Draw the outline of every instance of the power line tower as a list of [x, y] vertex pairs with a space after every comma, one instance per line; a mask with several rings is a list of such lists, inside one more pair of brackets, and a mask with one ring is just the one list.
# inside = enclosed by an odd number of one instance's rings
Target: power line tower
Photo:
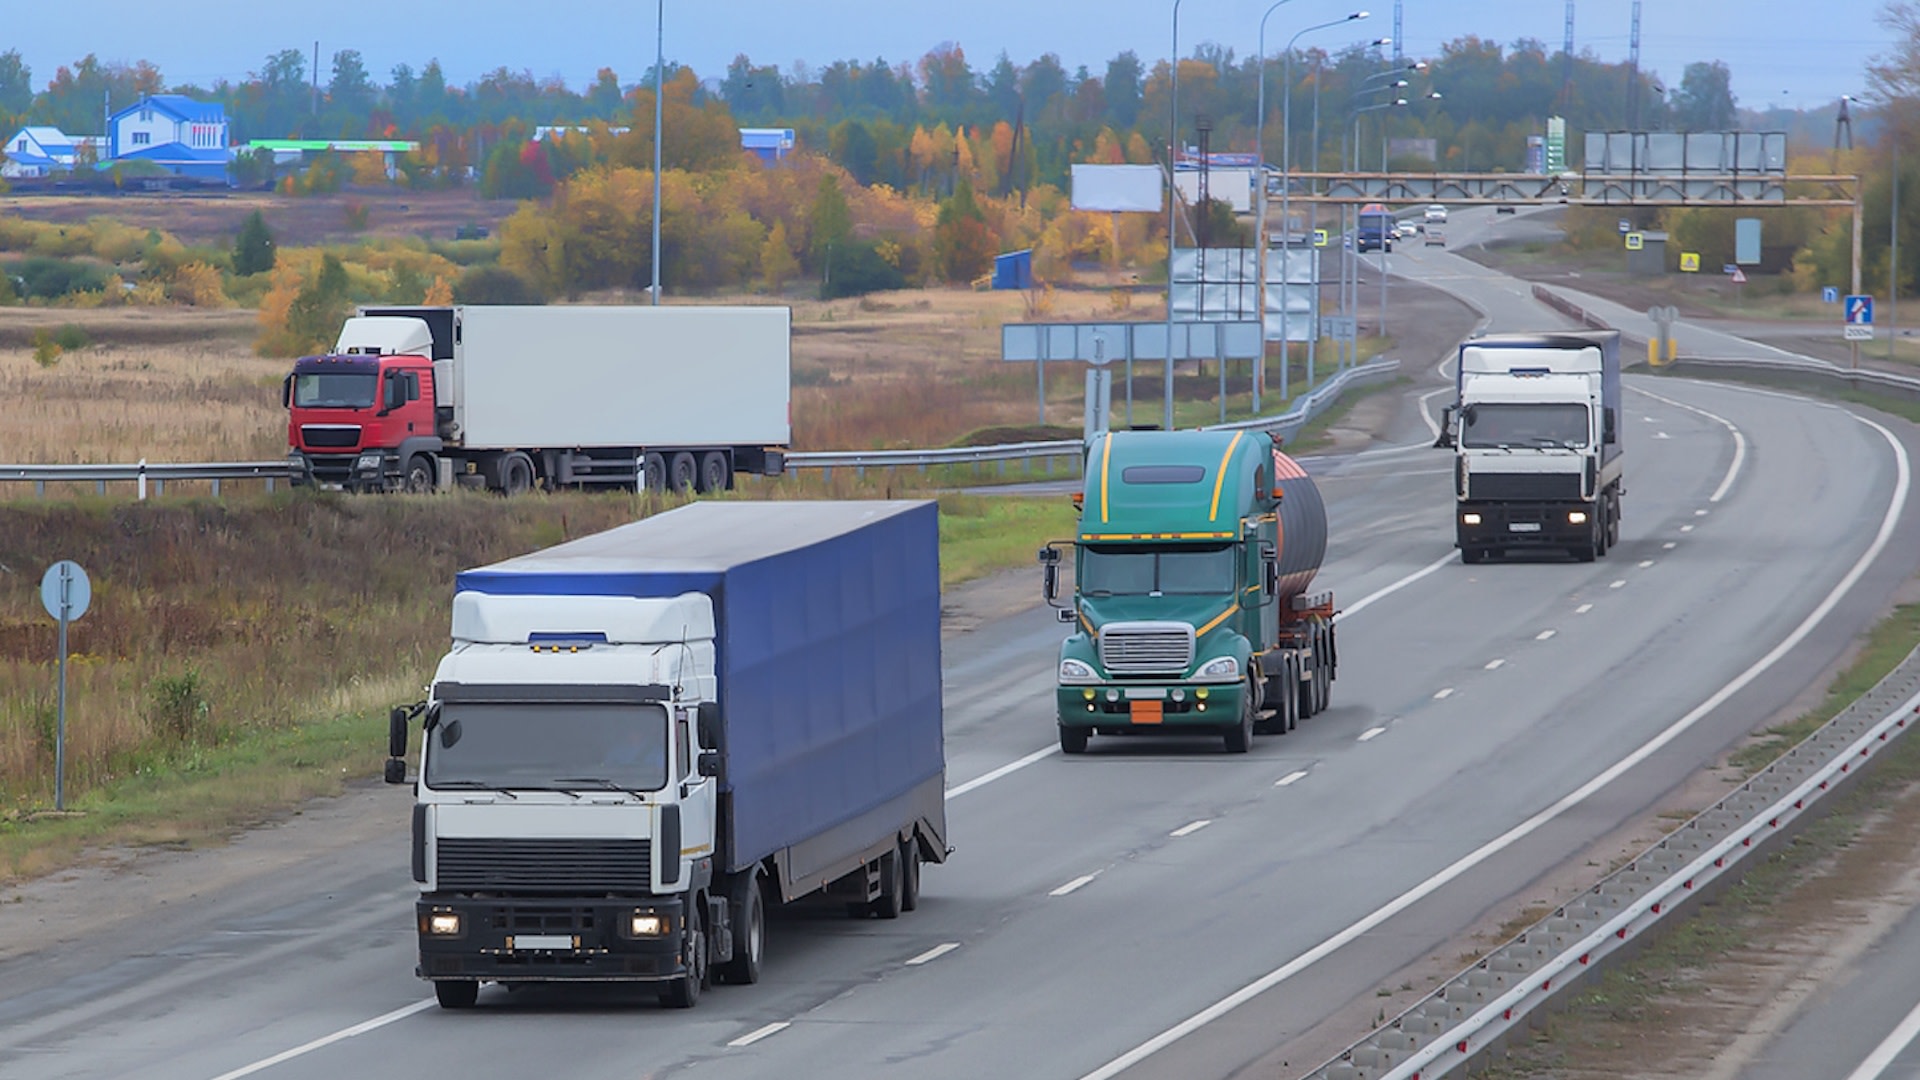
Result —
[[1563, 81], [1560, 93], [1560, 107], [1563, 113], [1571, 105], [1573, 70], [1573, 52], [1575, 44], [1575, 0], [1567, 0], [1565, 7], [1565, 26], [1563, 50]]
[[1641, 27], [1641, 0], [1634, 0], [1631, 10], [1630, 49], [1628, 68], [1628, 83], [1626, 108], [1627, 130], [1632, 131], [1638, 130], [1638, 105], [1640, 93], [1639, 67]]
[[1853, 134], [1849, 107], [1851, 95], [1842, 95], [1837, 113], [1832, 155], [1830, 162], [1830, 171], [1838, 171], [1838, 157], [1841, 147], [1843, 131], [1845, 136], [1845, 148], [1850, 151], [1853, 149]]
[[1403, 43], [1404, 37], [1402, 25], [1403, 7], [1403, 0], [1395, 0], [1394, 6], [1392, 31], [1393, 45], [1393, 62], [1396, 67], [1402, 66], [1404, 62], [1404, 48]]

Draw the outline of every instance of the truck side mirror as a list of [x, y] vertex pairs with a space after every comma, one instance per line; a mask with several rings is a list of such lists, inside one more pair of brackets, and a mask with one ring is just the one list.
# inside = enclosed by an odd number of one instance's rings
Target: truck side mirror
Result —
[[1454, 407], [1450, 405], [1443, 408], [1440, 420], [1440, 430], [1432, 448], [1443, 448], [1450, 449], [1455, 447], [1455, 439], [1452, 426]]
[[720, 708], [716, 702], [701, 702], [697, 708], [697, 739], [702, 751], [712, 751], [720, 749], [722, 741], [722, 728]]
[[282, 388], [282, 404], [284, 409], [290, 409], [294, 376], [290, 373], [283, 379]]
[[408, 736], [407, 724], [410, 712], [404, 707], [396, 707], [390, 712], [389, 723], [389, 757], [396, 759], [404, 758], [407, 752]]
[[698, 755], [696, 766], [698, 774], [703, 777], [724, 779], [724, 767], [721, 754], [716, 751], [704, 751]]
[[1059, 590], [1059, 575], [1060, 551], [1050, 546], [1039, 549], [1037, 559], [1043, 570], [1043, 597], [1049, 603], [1053, 603], [1057, 598]]
[[1603, 444], [1611, 444], [1617, 441], [1616, 432], [1616, 410], [1610, 407], [1603, 410]]
[[1263, 592], [1268, 598], [1277, 594], [1279, 576], [1276, 550], [1274, 545], [1262, 543], [1260, 552], [1263, 575]]
[[390, 784], [400, 784], [405, 783], [405, 762], [399, 758], [388, 758], [385, 763], [383, 775], [384, 782]]

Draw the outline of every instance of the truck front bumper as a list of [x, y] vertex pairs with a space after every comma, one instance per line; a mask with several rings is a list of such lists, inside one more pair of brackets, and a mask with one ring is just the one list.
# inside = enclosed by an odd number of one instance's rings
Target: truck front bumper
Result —
[[[516, 981], [662, 981], [682, 974], [683, 904], [678, 897], [608, 900], [434, 897], [421, 899], [416, 905], [420, 958], [416, 974], [428, 980]], [[661, 921], [659, 934], [634, 935], [631, 931], [635, 915], [652, 915]]]
[[1170, 682], [1151, 685], [1123, 684], [1058, 685], [1057, 692], [1058, 723], [1063, 727], [1092, 729], [1104, 732], [1128, 730], [1149, 731], [1188, 728], [1230, 728], [1239, 722], [1242, 697], [1248, 692], [1245, 683], [1192, 683]]
[[1460, 503], [1456, 512], [1457, 544], [1461, 548], [1487, 550], [1533, 548], [1563, 548], [1591, 543], [1596, 535], [1597, 506], [1592, 503], [1578, 501], [1531, 503]]
[[294, 486], [311, 486], [333, 490], [377, 492], [386, 490], [390, 485], [391, 475], [397, 471], [397, 462], [389, 455], [379, 451], [358, 451], [342, 454], [328, 454], [294, 451], [288, 458]]

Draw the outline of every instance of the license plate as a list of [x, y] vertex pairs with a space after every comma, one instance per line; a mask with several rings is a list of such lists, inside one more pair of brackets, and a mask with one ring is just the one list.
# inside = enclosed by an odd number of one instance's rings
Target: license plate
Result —
[[1538, 532], [1542, 529], [1540, 523], [1534, 522], [1516, 522], [1508, 524], [1509, 530], [1513, 532]]
[[1125, 691], [1125, 696], [1130, 700], [1151, 700], [1158, 701], [1164, 698], [1165, 691], [1159, 688], [1130, 688]]
[[573, 938], [569, 935], [518, 935], [508, 938], [508, 948], [518, 950], [569, 950], [573, 948]]
[[1163, 722], [1163, 701], [1157, 700], [1134, 700], [1130, 702], [1130, 720], [1136, 724], [1159, 724]]

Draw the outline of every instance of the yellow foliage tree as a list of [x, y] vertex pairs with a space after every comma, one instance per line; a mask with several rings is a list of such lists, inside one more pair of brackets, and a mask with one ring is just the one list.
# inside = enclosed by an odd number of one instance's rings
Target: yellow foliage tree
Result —
[[446, 276], [442, 275], [436, 277], [426, 293], [422, 303], [427, 306], [445, 306], [453, 304], [454, 298], [451, 284]]
[[171, 285], [171, 294], [175, 303], [190, 306], [209, 308], [219, 308], [228, 306], [230, 302], [224, 291], [220, 272], [209, 264], [199, 261], [192, 261], [182, 265], [175, 270]]
[[763, 283], [769, 291], [778, 292], [786, 282], [799, 273], [800, 266], [791, 249], [784, 221], [775, 221], [762, 244], [759, 261]]
[[354, 184], [366, 186], [386, 186], [389, 182], [384, 154], [379, 151], [367, 150], [350, 153], [349, 158]]

